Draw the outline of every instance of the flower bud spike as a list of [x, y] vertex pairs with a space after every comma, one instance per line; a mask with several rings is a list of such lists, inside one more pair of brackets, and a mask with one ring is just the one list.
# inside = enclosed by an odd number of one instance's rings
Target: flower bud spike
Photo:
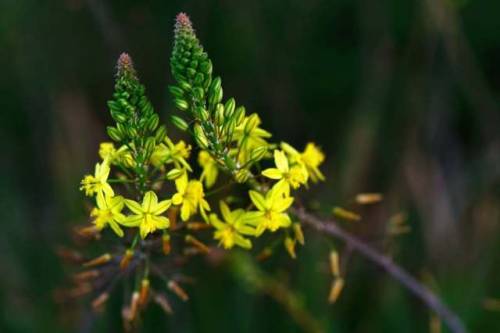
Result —
[[136, 72], [134, 68], [132, 58], [125, 52], [120, 55], [118, 60], [117, 63], [117, 77], [128, 77], [136, 79]]

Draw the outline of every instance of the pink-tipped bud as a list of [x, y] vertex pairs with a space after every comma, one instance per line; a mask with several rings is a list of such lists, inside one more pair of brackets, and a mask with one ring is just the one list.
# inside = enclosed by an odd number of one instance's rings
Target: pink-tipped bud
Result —
[[135, 77], [135, 70], [133, 64], [132, 58], [127, 53], [123, 52], [119, 57], [119, 58], [117, 62], [117, 75], [120, 76], [126, 74], [130, 74]]
[[176, 17], [175, 28], [175, 32], [177, 33], [181, 31], [192, 32], [193, 32], [192, 24], [190, 19], [188, 15], [184, 12], [180, 12]]

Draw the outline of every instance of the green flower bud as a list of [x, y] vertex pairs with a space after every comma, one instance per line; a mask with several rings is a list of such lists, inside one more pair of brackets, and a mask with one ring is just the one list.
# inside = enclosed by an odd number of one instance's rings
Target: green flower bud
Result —
[[182, 98], [184, 95], [184, 91], [180, 88], [176, 86], [168, 86], [168, 89], [173, 96], [178, 98]]
[[159, 117], [157, 114], [153, 113], [149, 118], [148, 121], [147, 126], [150, 131], [154, 131], [158, 125], [159, 123]]
[[155, 137], [157, 143], [163, 142], [163, 141], [165, 138], [167, 133], [166, 131], [166, 127], [163, 125], [162, 125], [156, 130]]
[[169, 180], [174, 180], [178, 178], [183, 175], [185, 171], [184, 171], [180, 169], [175, 168], [171, 170], [166, 174], [166, 178]]
[[234, 112], [235, 108], [235, 100], [234, 98], [230, 98], [228, 101], [227, 100], [224, 106], [226, 119], [227, 118], [231, 118]]
[[189, 125], [181, 118], [177, 116], [172, 115], [171, 118], [172, 123], [178, 128], [182, 131], [184, 131], [188, 129], [189, 127]]
[[108, 126], [107, 129], [107, 133], [109, 137], [113, 140], [117, 142], [121, 141], [121, 137], [122, 138], [118, 130], [114, 127]]
[[202, 149], [207, 149], [208, 147], [208, 141], [206, 136], [203, 130], [199, 124], [195, 124], [194, 129], [194, 136], [197, 143]]
[[251, 177], [251, 173], [249, 170], [245, 169], [241, 169], [235, 173], [235, 180], [239, 183], [244, 183]]
[[235, 120], [236, 126], [240, 125], [243, 121], [245, 117], [246, 111], [244, 106], [238, 106], [240, 107], [236, 108], [234, 116]]
[[252, 160], [254, 162], [258, 161], [265, 157], [266, 153], [267, 153], [268, 149], [266, 146], [263, 146], [253, 149], [250, 155], [250, 160]]
[[203, 121], [207, 121], [209, 116], [208, 111], [204, 108], [200, 106], [198, 106], [195, 110], [196, 116], [199, 118]]
[[224, 106], [220, 103], [216, 105], [215, 112], [215, 121], [217, 125], [222, 125], [224, 122]]
[[148, 137], [145, 144], [145, 149], [146, 153], [145, 153], [149, 158], [153, 152], [155, 148], [156, 144], [155, 138], [153, 137]]
[[189, 105], [187, 101], [179, 98], [175, 98], [177, 99], [174, 99], [174, 103], [177, 108], [182, 111], [184, 111], [188, 109], [189, 107]]

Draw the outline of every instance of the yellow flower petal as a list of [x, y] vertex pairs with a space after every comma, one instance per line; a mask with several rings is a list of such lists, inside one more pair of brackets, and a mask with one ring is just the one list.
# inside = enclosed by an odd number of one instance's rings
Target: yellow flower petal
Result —
[[277, 168], [283, 173], [285, 173], [289, 171], [289, 168], [288, 161], [285, 155], [282, 151], [276, 150], [274, 152], [274, 160]]
[[262, 175], [268, 178], [277, 180], [283, 178], [283, 174], [279, 169], [275, 168], [269, 168], [263, 171], [262, 170]]
[[266, 209], [265, 204], [265, 200], [263, 196], [259, 193], [255, 191], [252, 190], [248, 192], [251, 200], [256, 207], [257, 209], [262, 211]]

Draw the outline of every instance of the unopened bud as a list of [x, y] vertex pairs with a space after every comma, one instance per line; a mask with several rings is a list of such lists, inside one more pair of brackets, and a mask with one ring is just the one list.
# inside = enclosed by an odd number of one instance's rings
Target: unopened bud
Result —
[[184, 91], [180, 88], [176, 86], [168, 86], [168, 89], [173, 96], [177, 98], [180, 98], [184, 97]]
[[195, 124], [194, 129], [194, 136], [197, 143], [200, 147], [200, 148], [204, 149], [208, 148], [208, 141], [206, 136], [203, 130], [199, 124]]
[[215, 111], [215, 121], [217, 125], [221, 126], [224, 122], [224, 106], [220, 103], [219, 102], [216, 106]]
[[266, 153], [268, 152], [268, 148], [265, 146], [261, 146], [252, 150], [251, 154], [250, 155], [250, 159], [255, 162], [260, 160], [265, 157]]
[[239, 183], [244, 183], [250, 178], [251, 174], [251, 173], [249, 170], [245, 169], [241, 169], [237, 171], [235, 175], [235, 180]]
[[163, 293], [159, 294], [156, 294], [154, 298], [155, 303], [157, 303], [162, 309], [165, 313], [169, 315], [173, 314], [173, 311], [171, 306], [166, 297]]
[[166, 178], [169, 180], [174, 180], [178, 178], [184, 174], [185, 172], [184, 170], [175, 168], [171, 170], [166, 174]]
[[175, 98], [174, 101], [175, 106], [180, 110], [183, 111], [187, 110], [189, 107], [189, 105], [187, 101], [183, 99], [179, 98]]
[[231, 99], [227, 100], [224, 106], [225, 117], [227, 118], [231, 118], [233, 115], [235, 109], [236, 103], [234, 98], [229, 98]]
[[245, 117], [246, 111], [244, 106], [238, 106], [240, 107], [236, 108], [234, 116], [236, 122], [236, 126], [240, 125], [243, 121]]
[[189, 127], [189, 126], [185, 120], [177, 116], [172, 115], [171, 118], [172, 123], [179, 129], [182, 131], [186, 131]]

